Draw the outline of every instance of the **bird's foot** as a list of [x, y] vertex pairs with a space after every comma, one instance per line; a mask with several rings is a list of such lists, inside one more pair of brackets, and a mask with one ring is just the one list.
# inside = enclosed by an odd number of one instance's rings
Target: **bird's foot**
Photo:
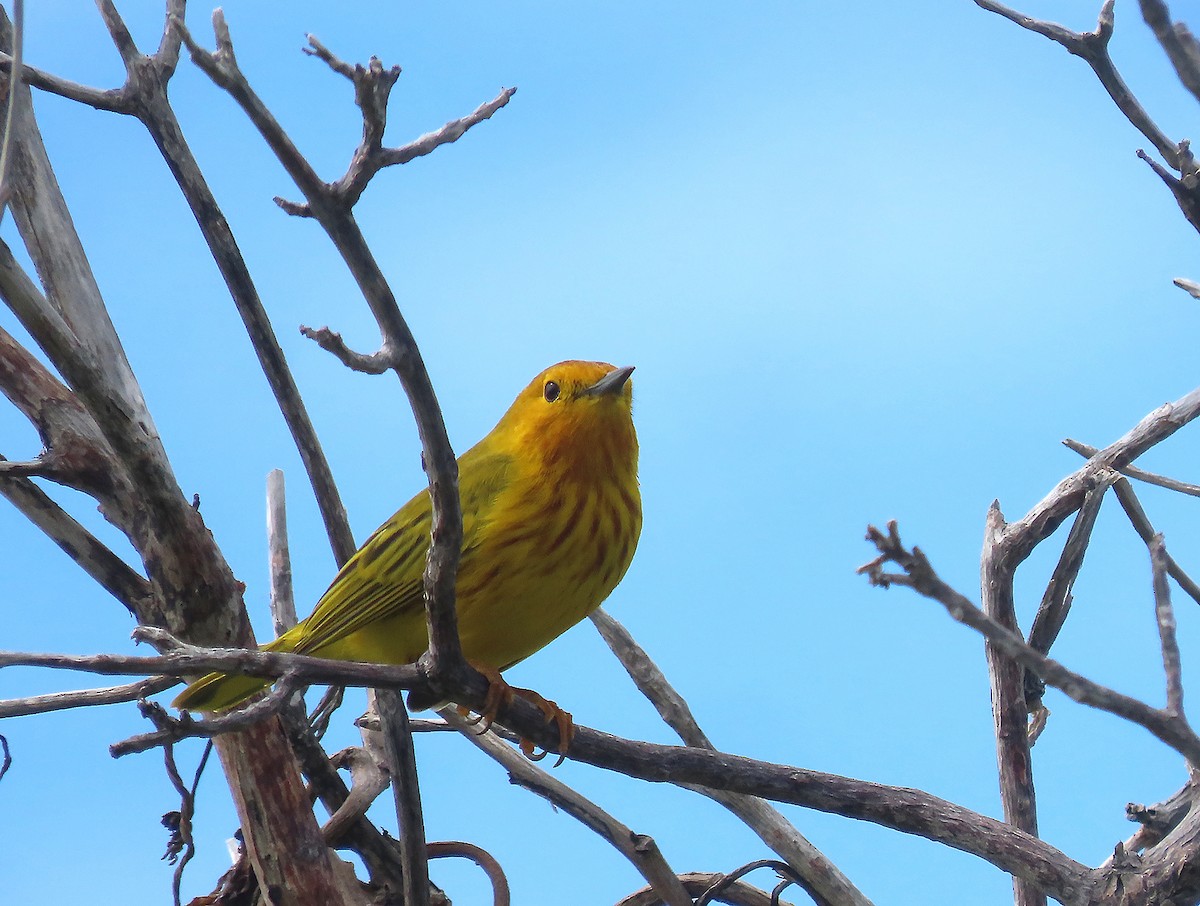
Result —
[[[477, 717], [468, 722], [472, 724], [480, 724], [479, 735], [486, 733], [491, 727], [500, 709], [511, 703], [515, 690], [504, 680], [499, 671], [476, 664], [470, 665], [488, 680], [488, 688], [483, 706]], [[463, 706], [458, 706], [459, 714], [465, 718], [470, 710]]]
[[[547, 723], [555, 721], [560, 739], [559, 757], [554, 766], [560, 765], [564, 760], [574, 735], [574, 725], [571, 713], [561, 708], [553, 701], [545, 698], [534, 690], [510, 686], [495, 669], [473, 665], [488, 681], [489, 685], [482, 710], [474, 722], [482, 724], [480, 733], [486, 732], [492, 725], [500, 709], [510, 704], [514, 696], [521, 697], [538, 707], [544, 715]], [[539, 761], [546, 757], [548, 751], [537, 752], [537, 747], [531, 740], [520, 738], [520, 749], [531, 761]], [[466, 709], [460, 707], [458, 711], [465, 716]]]
[[[563, 764], [574, 735], [574, 725], [571, 713], [559, 707], [556, 702], [545, 698], [533, 690], [513, 687], [512, 692], [537, 706], [544, 713], [547, 723], [556, 722], [559, 738], [559, 756], [553, 767]], [[526, 739], [522, 739], [519, 745], [524, 755], [532, 761], [540, 761], [549, 754], [548, 750], [537, 753], [535, 744]]]

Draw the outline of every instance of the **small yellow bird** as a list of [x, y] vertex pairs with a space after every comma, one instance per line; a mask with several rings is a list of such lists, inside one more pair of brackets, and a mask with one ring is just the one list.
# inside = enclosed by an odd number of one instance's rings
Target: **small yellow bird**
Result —
[[[530, 656], [587, 616], [611, 593], [629, 567], [639, 538], [642, 519], [637, 474], [638, 443], [632, 420], [631, 367], [619, 368], [600, 362], [566, 361], [544, 370], [524, 389], [490, 433], [459, 458], [459, 483], [463, 520], [463, 545], [456, 586], [459, 631], [466, 659], [485, 672], [497, 673]], [[263, 649], [355, 661], [395, 664], [414, 663], [427, 647], [422, 574], [430, 541], [431, 503], [427, 490], [420, 492], [378, 529], [343, 567], [309, 616]], [[270, 684], [268, 679], [213, 673], [191, 684], [172, 703], [179, 708], [214, 711], [234, 706]]]

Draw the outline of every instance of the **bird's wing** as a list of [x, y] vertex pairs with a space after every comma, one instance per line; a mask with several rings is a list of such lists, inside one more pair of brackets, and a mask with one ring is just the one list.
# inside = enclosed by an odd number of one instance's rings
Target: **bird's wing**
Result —
[[[424, 607], [423, 575], [430, 536], [432, 511], [429, 494], [423, 490], [376, 530], [342, 568], [309, 617], [297, 626], [293, 649], [296, 653], [314, 652], [368, 626]], [[460, 496], [463, 514], [463, 545], [459, 571], [468, 570], [497, 494], [506, 484], [510, 458], [473, 449], [460, 460]]]

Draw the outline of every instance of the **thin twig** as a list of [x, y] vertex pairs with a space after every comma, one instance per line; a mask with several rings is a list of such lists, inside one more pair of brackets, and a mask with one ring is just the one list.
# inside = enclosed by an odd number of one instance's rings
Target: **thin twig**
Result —
[[456, 141], [465, 134], [467, 130], [489, 118], [508, 103], [518, 90], [514, 88], [502, 88], [495, 98], [480, 105], [468, 115], [448, 122], [440, 128], [425, 134], [403, 146], [392, 149], [384, 149], [381, 154], [381, 167], [407, 163], [421, 156], [428, 155], [442, 145]]
[[1141, 149], [1136, 152], [1139, 159], [1145, 162], [1171, 192], [1186, 219], [1195, 229], [1200, 230], [1200, 181], [1197, 177], [1195, 160], [1190, 150], [1190, 141], [1184, 140], [1178, 143], [1176, 157], [1179, 167], [1185, 174], [1183, 179], [1178, 178]]
[[[788, 865], [774, 860], [755, 860], [725, 875], [713, 883], [695, 902], [695, 906], [706, 906], [720, 898], [723, 893], [737, 883], [745, 875], [764, 867], [771, 867], [788, 883], [783, 886], [801, 882]], [[776, 891], [781, 893], [782, 887], [777, 887]], [[773, 902], [777, 900], [777, 894], [772, 897]]]
[[[125, 97], [119, 89], [99, 89], [56, 76], [25, 63], [21, 67], [23, 83], [46, 92], [102, 111], [122, 113], [129, 112]], [[0, 51], [0, 71], [11, 72], [13, 64], [13, 56], [9, 53]]]
[[[1109, 469], [1108, 477], [1088, 492], [1073, 523], [1028, 634], [1028, 641], [1031, 646], [1044, 654], [1048, 653], [1062, 628], [1073, 601], [1072, 588], [1081, 568], [1104, 496], [1111, 484], [1119, 478], [1119, 473]], [[1046, 726], [1049, 711], [1040, 703], [1045, 685], [1032, 672], [1024, 671], [1023, 688], [1026, 707], [1033, 718], [1027, 729], [1028, 745], [1033, 746]]]
[[[292, 672], [296, 680], [308, 683], [339, 683], [350, 686], [396, 688], [423, 688], [421, 672], [413, 665], [390, 665], [340, 661], [297, 654], [246, 649], [201, 648], [177, 642], [161, 656], [95, 655], [71, 655], [0, 651], [0, 667], [21, 666], [73, 670], [106, 675], [180, 676], [218, 672], [251, 676], [276, 677]], [[140, 640], [151, 640], [160, 645], [173, 636], [150, 627], [138, 627], [133, 635]], [[486, 689], [486, 680], [481, 680], [480, 688]]]
[[184, 785], [175, 761], [173, 744], [164, 744], [164, 758], [167, 775], [180, 797], [181, 802], [179, 811], [164, 816], [164, 824], [171, 828], [172, 834], [164, 859], [175, 866], [172, 883], [173, 906], [181, 906], [180, 890], [184, 870], [195, 854], [195, 846], [192, 833], [192, 824], [195, 802], [195, 790], [211, 749], [211, 739], [206, 746], [191, 789]]
[[29, 479], [0, 479], [0, 494], [6, 498], [59, 547], [100, 586], [111, 594], [133, 614], [147, 610], [154, 598], [152, 585], [70, 515], [43, 490]]
[[1105, 0], [1099, 15], [1096, 28], [1093, 32], [1077, 33], [1055, 23], [1034, 19], [993, 0], [975, 0], [976, 4], [986, 10], [997, 14], [1028, 30], [1046, 37], [1087, 62], [1117, 107], [1173, 167], [1178, 167], [1178, 148], [1155, 123], [1129, 88], [1114, 65], [1108, 50], [1114, 27], [1114, 0]]
[[[1143, 482], [1161, 487], [1191, 496], [1200, 497], [1200, 485], [1180, 481], [1169, 477], [1156, 474], [1131, 465], [1125, 465], [1117, 470], [1123, 475]], [[1062, 441], [1063, 445], [1086, 458], [1096, 455], [1100, 450], [1092, 446], [1069, 438]]]
[[300, 333], [317, 344], [321, 348], [335, 356], [347, 368], [361, 373], [377, 375], [386, 372], [392, 365], [391, 356], [382, 351], [371, 354], [363, 354], [350, 349], [345, 343], [340, 333], [331, 330], [327, 327], [315, 328], [301, 326]]
[[[1135, 530], [1148, 547], [1156, 532], [1127, 478], [1122, 478], [1113, 484], [1113, 491]], [[1168, 553], [1168, 572], [1191, 598], [1200, 605], [1200, 586], [1178, 564]], [[1095, 455], [1095, 448], [1069, 440], [1066, 445], [1073, 450], [1087, 456]]]
[[1184, 718], [1181, 658], [1176, 631], [1176, 622], [1170, 599], [1170, 592], [1167, 580], [1167, 559], [1163, 538], [1159, 533], [1150, 543], [1156, 621], [1159, 633], [1166, 687], [1166, 712]]
[[187, 738], [213, 739], [224, 734], [244, 730], [280, 713], [300, 685], [292, 673], [284, 673], [269, 693], [236, 711], [203, 720], [196, 720], [185, 713], [181, 718], [170, 718], [162, 707], [153, 702], [140, 701], [141, 712], [156, 724], [157, 729], [151, 733], [139, 734], [109, 746], [110, 754], [114, 759], [142, 752]]
[[1152, 845], [1162, 839], [1175, 830], [1196, 804], [1196, 787], [1190, 779], [1187, 783], [1166, 800], [1150, 805], [1128, 803], [1125, 809], [1128, 820], [1138, 823], [1144, 845]]
[[[734, 906], [788, 906], [787, 902], [774, 899], [767, 892], [742, 881], [735, 881], [717, 894], [719, 901]], [[678, 878], [690, 895], [700, 896], [725, 876], [720, 873], [698, 872], [680, 874]], [[661, 900], [652, 888], [645, 888], [619, 900], [616, 906], [660, 906]]]
[[[383, 148], [382, 141], [386, 128], [388, 97], [401, 72], [399, 65], [385, 69], [377, 58], [372, 57], [368, 65], [351, 65], [338, 58], [311, 33], [304, 52], [323, 61], [334, 71], [351, 81], [355, 87], [355, 100], [362, 113], [363, 133], [348, 170], [341, 178], [327, 186], [330, 196], [346, 207], [355, 205], [376, 173], [385, 167], [403, 164], [430, 153], [445, 144], [455, 142], [474, 126], [490, 118], [511, 100], [517, 88], [505, 88], [493, 99], [482, 104], [466, 116], [448, 122], [442, 127], [398, 148]], [[275, 198], [276, 203], [287, 213], [294, 216], [315, 217], [313, 199], [300, 203]]]
[[1120, 470], [1146, 451], [1164, 440], [1200, 415], [1200, 389], [1196, 389], [1177, 400], [1162, 406], [1147, 415], [1127, 433], [1092, 457], [1084, 466], [1063, 480], [1021, 519], [1006, 526], [1001, 544], [1005, 549], [1003, 555], [1014, 569], [1044, 540], [1081, 506], [1086, 495], [1103, 477], [1109, 469]]
[[142, 680], [133, 683], [94, 689], [53, 693], [13, 699], [0, 700], [0, 719], [18, 716], [23, 716], [77, 708], [131, 702], [150, 696], [179, 683], [178, 678], [161, 676]]
[[344, 687], [335, 684], [328, 687], [308, 718], [308, 722], [314, 736], [319, 740], [324, 736], [328, 729], [333, 715], [343, 702], [344, 694]]
[[2, 752], [2, 757], [0, 757], [0, 781], [6, 775], [12, 764], [12, 758], [7, 739], [3, 734], [0, 734], [0, 752]]
[[1119, 477], [1114, 470], [1109, 478], [1088, 491], [1072, 526], [1029, 632], [1028, 641], [1031, 646], [1042, 653], [1048, 653], [1058, 635], [1070, 610], [1073, 584], [1081, 569], [1095, 523], [1107, 490]]

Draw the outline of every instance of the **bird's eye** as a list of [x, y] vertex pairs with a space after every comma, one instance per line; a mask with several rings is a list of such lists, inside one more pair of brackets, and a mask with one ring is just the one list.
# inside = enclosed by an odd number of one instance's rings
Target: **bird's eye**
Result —
[[545, 400], [552, 403], [558, 399], [561, 391], [558, 383], [554, 381], [546, 381], [543, 392]]

